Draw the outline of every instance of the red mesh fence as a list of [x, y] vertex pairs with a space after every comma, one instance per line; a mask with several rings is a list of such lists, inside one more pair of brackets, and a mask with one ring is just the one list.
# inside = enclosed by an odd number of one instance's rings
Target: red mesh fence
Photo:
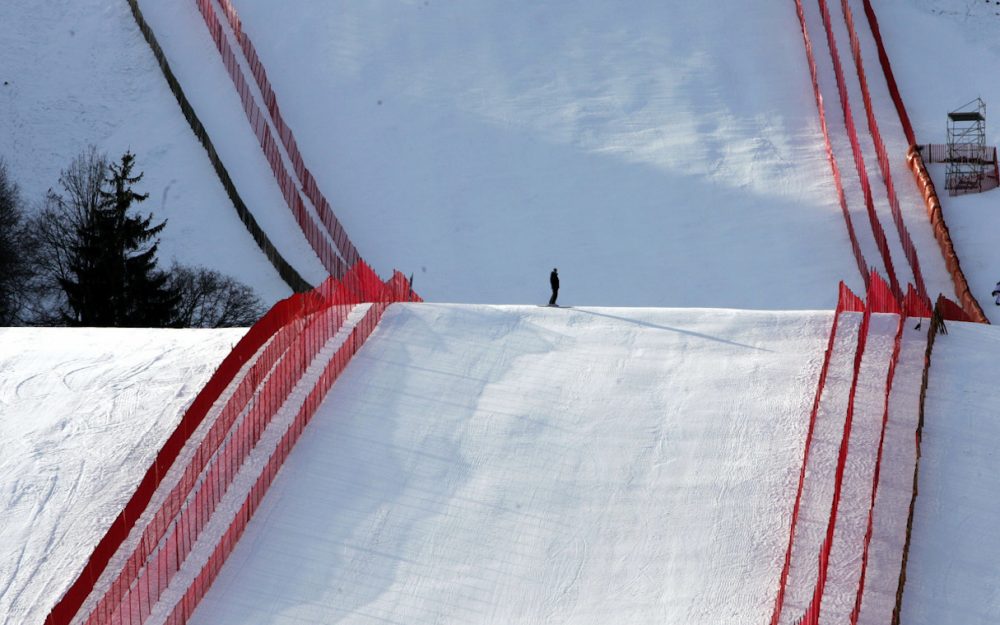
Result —
[[[942, 253], [956, 290], [956, 294], [968, 319], [982, 323], [989, 323], [980, 305], [972, 294], [960, 265], [957, 255], [941, 210], [940, 201], [920, 153], [916, 146], [916, 139], [904, 104], [900, 94], [888, 56], [886, 52], [877, 17], [870, 0], [863, 0], [864, 9], [878, 53], [879, 59], [888, 88], [910, 147], [907, 154], [907, 161], [923, 197], [933, 231]], [[999, 181], [1000, 175], [994, 156], [995, 170]]]
[[[943, 324], [940, 312], [937, 306], [930, 316], [919, 397], [918, 419], [914, 442], [915, 446], [915, 460], [912, 476], [911, 496], [909, 504], [907, 522], [899, 576], [897, 585], [896, 598], [891, 621], [891, 625], [900, 625], [900, 620], [903, 594], [905, 586], [908, 557], [912, 536], [912, 530], [916, 499], [918, 495], [918, 482], [922, 436], [925, 413], [925, 402], [929, 379], [932, 352], [937, 335]], [[926, 309], [921, 313], [927, 313]]]
[[888, 284], [877, 273], [871, 272], [867, 299], [864, 303], [841, 282], [838, 304], [809, 420], [806, 443], [793, 510], [789, 541], [781, 574], [771, 624], [777, 625], [782, 615], [801, 500], [819, 404], [824, 390], [840, 314], [845, 311], [862, 312], [863, 316], [854, 354], [853, 372], [847, 408], [834, 477], [834, 490], [826, 526], [826, 534], [820, 548], [817, 561], [817, 576], [810, 602], [798, 623], [802, 625], [818, 625], [837, 519], [850, 438], [855, 411], [854, 402], [860, 377], [861, 365], [867, 342], [870, 315], [874, 313], [891, 313], [899, 316], [883, 397], [882, 426], [873, 476], [873, 483], [865, 537], [861, 549], [861, 572], [856, 590], [856, 601], [850, 622], [856, 623], [860, 607], [867, 567], [869, 550], [885, 432], [888, 418], [888, 408], [896, 366], [898, 362], [904, 321], [909, 316], [927, 317], [931, 314], [926, 302], [911, 285], [902, 301], [898, 300]]
[[855, 602], [850, 615], [850, 625], [857, 625], [864, 591], [868, 567], [870, 545], [874, 527], [874, 512], [881, 470], [885, 438], [889, 415], [889, 400], [901, 348], [902, 338], [906, 316], [900, 313], [898, 320], [886, 381], [880, 434], [873, 473], [870, 503], [867, 516], [866, 529], [863, 542], [860, 574], [855, 596]]
[[913, 146], [916, 142], [915, 136], [906, 110], [899, 92], [883, 41], [877, 19], [872, 4], [870, 0], [863, 0], [864, 10], [877, 48], [880, 64], [887, 82], [888, 89], [896, 109], [908, 143]]
[[869, 275], [869, 270], [860, 247], [846, 199], [845, 191], [839, 166], [833, 150], [825, 113], [825, 107], [819, 85], [818, 78], [818, 72], [812, 45], [805, 19], [802, 0], [796, 0], [796, 9], [799, 20], [816, 104], [827, 157], [830, 164], [840, 207], [845, 221], [852, 249], [860, 274], [866, 285]]
[[925, 163], [935, 163], [962, 162], [996, 166], [996, 148], [985, 146], [958, 144], [950, 146], [946, 144], [924, 144], [915, 146], [924, 158]]
[[326, 392], [342, 371], [346, 364], [371, 333], [387, 306], [380, 303], [372, 306], [328, 364], [314, 387], [268, 459], [266, 465], [247, 495], [205, 564], [187, 589], [180, 601], [175, 604], [166, 621], [167, 625], [182, 625], [186, 623], [220, 571], [223, 564], [235, 546], [272, 482], [278, 470], [314, 414]]
[[[287, 204], [306, 239], [327, 271], [335, 277], [340, 277], [359, 260], [356, 248], [350, 242], [341, 225], [324, 199], [313, 203], [323, 230], [303, 202], [303, 192], [308, 198], [310, 191], [319, 199], [314, 179], [300, 176], [296, 179], [288, 170], [278, 142], [274, 137], [266, 115], [257, 104], [252, 89], [245, 79], [242, 68], [213, 7], [214, 0], [196, 0], [200, 11], [240, 99], [249, 123], [252, 127]], [[292, 161], [294, 171], [296, 162], [302, 164], [300, 159]]]
[[[318, 354], [343, 327], [353, 306], [362, 302], [376, 302], [348, 334], [313, 387], [295, 422], [304, 425], [333, 381], [374, 328], [387, 304], [394, 301], [420, 301], [400, 272], [384, 284], [368, 266], [360, 262], [339, 281], [332, 278], [316, 289], [280, 302], [241, 339], [193, 403], [163, 448], [122, 514], [98, 545], [87, 566], [46, 619], [46, 625], [66, 625], [76, 616], [114, 554], [118, 552], [142, 513], [147, 523], [130, 548], [121, 554], [126, 558], [104, 592], [89, 609], [84, 623], [143, 623], [213, 517], [218, 506], [253, 453], [266, 430]], [[229, 388], [216, 417], [197, 444], [180, 454], [207, 413]], [[154, 511], [145, 510], [176, 460], [184, 463], [175, 484], [165, 492]], [[236, 385], [232, 383], [243, 364], [253, 362]], [[273, 473], [280, 464], [281, 460], [271, 459]], [[258, 500], [264, 493], [256, 488]]]
[[848, 450], [848, 443], [853, 426], [854, 406], [858, 383], [860, 368], [867, 341], [871, 312], [866, 306], [858, 336], [853, 368], [853, 373], [841, 442], [838, 453], [834, 479], [834, 488], [825, 537], [821, 545], [818, 560], [818, 574], [811, 601], [802, 620], [802, 625], [818, 625], [820, 608], [825, 588], [839, 507]]
[[357, 251], [333, 212], [328, 201], [319, 189], [315, 178], [305, 164], [292, 131], [284, 120], [277, 102], [277, 97], [270, 83], [265, 69], [248, 34], [244, 31], [237, 11], [230, 0], [219, 0], [222, 10], [228, 21], [243, 52], [247, 65], [261, 93], [265, 107], [290, 160], [294, 171], [301, 182], [303, 191], [315, 208], [345, 261], [351, 266], [360, 259]]
[[966, 320], [989, 323], [985, 313], [972, 293], [963, 271], [941, 209], [941, 203], [934, 184], [928, 172], [922, 156], [914, 145], [907, 152], [907, 160], [921, 194], [924, 199], [930, 222], [936, 239], [941, 249], [946, 265], [951, 277]]
[[887, 197], [901, 245], [914, 277], [918, 294], [924, 298], [928, 297], [921, 270], [919, 260], [915, 246], [904, 222], [900, 204], [894, 185], [887, 151], [875, 116], [862, 57], [860, 44], [851, 10], [846, 0], [841, 0], [842, 10], [849, 35], [853, 58], [858, 76], [870, 134], [874, 145], [877, 159], [886, 189]]
[[811, 410], [809, 416], [802, 464], [800, 470], [791, 519], [788, 544], [781, 573], [779, 578], [778, 591], [771, 623], [778, 625], [784, 604], [784, 598], [787, 588], [787, 581], [790, 569], [791, 557], [800, 509], [806, 474], [820, 402], [824, 390], [835, 343], [841, 311], [864, 312], [865, 305], [842, 281], [839, 286], [838, 304], [834, 316]]
[[849, 97], [836, 41], [834, 37], [829, 9], [826, 0], [818, 0], [834, 70], [843, 114], [857, 173], [863, 193], [866, 208], [873, 235], [888, 276], [891, 289], [898, 299], [902, 299], [903, 295], [898, 281], [884, 230], [875, 211], [873, 195], [851, 108]]

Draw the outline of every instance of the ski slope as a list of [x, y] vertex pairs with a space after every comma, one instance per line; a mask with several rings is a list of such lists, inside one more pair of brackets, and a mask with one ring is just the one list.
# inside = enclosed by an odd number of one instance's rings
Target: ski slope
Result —
[[93, 548], [124, 505], [186, 407], [245, 330], [54, 329], [0, 328], [0, 623], [12, 625], [39, 623], [85, 563]]
[[996, 383], [1000, 376], [996, 355], [1000, 352], [1000, 333], [993, 327], [954, 323], [948, 325], [949, 335], [940, 337], [935, 345], [928, 390], [920, 472], [920, 488], [916, 506], [908, 576], [902, 615], [903, 622], [920, 625], [954, 622], [976, 625], [994, 623], [1000, 610], [1000, 569], [995, 565], [1000, 557], [1000, 544], [995, 523], [1000, 516], [1000, 500], [995, 496], [1000, 463], [996, 449], [1000, 431], [997, 415], [1000, 393]]
[[434, 622], [564, 623], [683, 621], [714, 624], [760, 622], [769, 614], [784, 547], [808, 410], [831, 314], [745, 311], [394, 305], [330, 392], [192, 621], [197, 624]]

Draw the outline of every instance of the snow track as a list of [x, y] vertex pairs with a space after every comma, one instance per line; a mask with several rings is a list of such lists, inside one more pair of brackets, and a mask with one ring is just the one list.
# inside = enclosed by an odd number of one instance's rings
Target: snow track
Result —
[[917, 329], [911, 319], [905, 326], [898, 361], [893, 379], [888, 418], [883, 446], [882, 468], [878, 484], [865, 586], [858, 623], [865, 625], [884, 625], [891, 622], [898, 586], [909, 504], [913, 489], [912, 468], [916, 462], [914, 438], [919, 412], [919, 394], [927, 341], [926, 328]]
[[824, 392], [817, 415], [813, 443], [807, 467], [799, 519], [793, 541], [792, 556], [781, 624], [794, 623], [808, 607], [817, 578], [816, 558], [824, 539], [833, 493], [833, 480], [828, 478], [834, 474], [843, 428], [849, 393], [853, 377], [853, 363], [861, 317], [860, 313], [846, 313], [841, 316]]
[[[191, 622], [205, 624], [502, 622], [507, 623], [688, 622], [721, 625], [763, 621], [770, 609], [774, 582], [787, 536], [786, 490], [799, 461], [809, 397], [830, 318], [828, 313], [775, 313], [711, 310], [571, 309], [429, 305], [394, 305], [328, 395]], [[782, 390], [771, 385], [775, 375], [788, 377]]]
[[[856, 590], [861, 570], [860, 566], [872, 486], [872, 480], [881, 432], [887, 373], [891, 360], [898, 315], [873, 315], [859, 374], [840, 502], [820, 615], [822, 623], [846, 623], [855, 603]], [[896, 472], [903, 476], [912, 474], [912, 467], [889, 467], [889, 472]]]
[[0, 510], [0, 624], [15, 625], [39, 623], [80, 569], [93, 548], [133, 492], [146, 467], [176, 425], [185, 408], [245, 329], [197, 330], [51, 329], [0, 329]]

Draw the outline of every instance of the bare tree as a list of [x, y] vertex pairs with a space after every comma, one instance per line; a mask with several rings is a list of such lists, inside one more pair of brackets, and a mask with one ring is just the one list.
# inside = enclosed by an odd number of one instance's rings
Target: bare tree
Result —
[[73, 277], [71, 266], [73, 247], [78, 232], [86, 228], [101, 202], [101, 191], [109, 165], [107, 157], [97, 151], [96, 146], [90, 146], [71, 161], [69, 167], [61, 172], [59, 181], [62, 193], [49, 189], [39, 212], [31, 221], [28, 231], [29, 245], [34, 249], [37, 278], [34, 287], [35, 295], [32, 316], [35, 323], [47, 325], [61, 325], [69, 312], [66, 295], [60, 285]]
[[30, 254], [30, 248], [25, 241], [26, 225], [18, 186], [10, 179], [5, 162], [0, 159], [0, 326], [16, 325], [22, 323], [30, 300], [30, 287], [33, 276], [33, 264]]
[[263, 305], [251, 287], [219, 272], [201, 267], [191, 267], [175, 264], [171, 267], [169, 286], [180, 294], [180, 303], [177, 307], [175, 327], [219, 328], [224, 327], [244, 327], [252, 325], [261, 317], [265, 310]]
[[[106, 157], [91, 146], [74, 159], [60, 177], [60, 192], [49, 190], [41, 210], [30, 223], [29, 247], [37, 251], [38, 274], [34, 285], [35, 303], [31, 315], [34, 323], [46, 325], [62, 325], [73, 320], [74, 311], [64, 286], [78, 279], [81, 262], [80, 249], [95, 247], [95, 242], [81, 238], [81, 233], [95, 232], [94, 222], [106, 207], [108, 198], [122, 194], [109, 192], [108, 187], [115, 169]], [[251, 287], [219, 272], [200, 267], [190, 267], [175, 263], [166, 273], [165, 289], [180, 296], [166, 325], [174, 327], [238, 327], [252, 325], [266, 309]]]

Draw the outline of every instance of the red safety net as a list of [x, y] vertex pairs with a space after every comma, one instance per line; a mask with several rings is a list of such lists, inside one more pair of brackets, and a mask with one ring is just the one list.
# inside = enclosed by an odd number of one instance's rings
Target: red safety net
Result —
[[912, 317], [929, 318], [932, 314], [926, 299], [920, 296], [911, 285], [902, 304], [902, 310], [895, 311], [899, 316], [886, 383], [880, 436], [872, 481], [872, 488], [862, 552], [861, 569], [854, 604], [850, 618], [851, 625], [858, 625], [867, 574], [870, 547], [874, 525], [874, 513], [880, 479], [885, 437], [889, 415], [889, 402], [895, 376], [895, 372], [899, 359], [905, 320]]
[[356, 249], [347, 236], [341, 224], [334, 214], [328, 201], [319, 188], [315, 178], [305, 164], [292, 131], [281, 114], [276, 95], [270, 83], [265, 69], [248, 34], [244, 31], [237, 11], [230, 0], [219, 0], [220, 5], [244, 55], [245, 61], [261, 93], [265, 107], [290, 160], [293, 170], [301, 182], [303, 191], [318, 212], [324, 224], [344, 259], [350, 267], [360, 259]]
[[854, 415], [854, 402], [860, 377], [861, 364], [865, 352], [871, 313], [887, 313], [900, 315], [889, 365], [883, 400], [882, 428], [875, 465], [865, 539], [861, 547], [862, 561], [852, 620], [855, 624], [860, 608], [866, 575], [874, 511], [890, 397], [901, 345], [903, 324], [907, 316], [931, 316], [926, 300], [920, 297], [911, 284], [903, 301], [898, 300], [887, 283], [877, 273], [871, 272], [866, 302], [862, 301], [841, 282], [837, 308], [810, 414], [805, 446], [793, 511], [788, 545], [781, 574], [771, 624], [778, 625], [783, 611], [791, 560], [816, 418], [824, 390], [840, 316], [844, 312], [862, 312], [863, 316], [855, 348], [852, 380], [849, 394], [847, 411], [834, 474], [834, 490], [826, 526], [826, 534], [820, 548], [817, 561], [817, 575], [810, 602], [800, 621], [800, 625], [818, 625], [835, 531]]
[[904, 314], [908, 317], [917, 318], [928, 318], [932, 315], [928, 300], [919, 296], [914, 289], [909, 288], [906, 296], [904, 299], [902, 306]]
[[915, 280], [917, 293], [927, 299], [927, 294], [916, 249], [909, 232], [905, 225], [899, 200], [896, 192], [887, 151], [880, 132], [872, 103], [854, 19], [847, 0], [841, 0], [842, 11], [848, 31], [855, 66], [858, 76], [870, 134], [874, 145], [877, 159], [885, 186], [888, 200], [899, 239]]
[[936, 304], [937, 309], [940, 314], [942, 319], [952, 321], [974, 321], [961, 306], [940, 294]]
[[[296, 149], [296, 158], [290, 158], [295, 177], [288, 170], [281, 146], [275, 137], [269, 120], [270, 113], [263, 113], [257, 103], [252, 89], [244, 76], [243, 70], [214, 8], [214, 0], [196, 0], [201, 13], [240, 99], [249, 123], [253, 129], [287, 205], [307, 240], [326, 270], [335, 277], [340, 277], [359, 260], [357, 251], [325, 199], [320, 196], [315, 180], [304, 167]], [[282, 123], [277, 129], [292, 141], [290, 130]], [[306, 207], [303, 195], [311, 202], [314, 213]], [[278, 108], [271, 91], [271, 101], [276, 115]], [[254, 60], [259, 67], [259, 60]]]
[[[882, 463], [885, 437], [889, 415], [889, 402], [897, 365], [901, 349], [902, 338], [906, 317], [904, 313], [897, 308], [894, 312], [899, 315], [885, 386], [882, 420], [879, 440], [877, 448], [875, 465], [873, 470], [871, 496], [862, 548], [861, 568], [855, 596], [855, 602], [850, 615], [850, 625], [857, 625], [861, 607], [868, 567], [869, 551], [874, 525], [874, 514]], [[908, 290], [908, 296], [916, 294], [911, 284]], [[895, 307], [896, 301], [891, 303]]]
[[838, 197], [838, 201], [845, 221], [853, 253], [861, 276], [866, 282], [869, 275], [868, 266], [863, 256], [846, 200], [846, 196], [839, 165], [833, 151], [825, 113], [825, 108], [818, 81], [818, 72], [810, 36], [806, 25], [803, 6], [801, 0], [796, 0], [796, 8], [802, 33], [811, 80], [827, 157], [830, 165]]
[[777, 625], [782, 612], [790, 567], [792, 550], [794, 544], [806, 474], [820, 402], [826, 385], [826, 381], [835, 343], [841, 312], [865, 312], [865, 303], [851, 291], [844, 283], [840, 281], [838, 303], [834, 316], [811, 410], [809, 416], [803, 456], [793, 508], [787, 548], [781, 573], [779, 579], [778, 591], [771, 623]]
[[[941, 211], [940, 201], [917, 146], [915, 136], [887, 54], [876, 14], [870, 0], [863, 0], [864, 11], [877, 48], [880, 64], [892, 99], [905, 135], [910, 147], [907, 154], [907, 160], [917, 185], [923, 197], [934, 234], [952, 279], [959, 300], [968, 320], [983, 323], [989, 323], [979, 303], [972, 294], [960, 265], [948, 228]], [[998, 182], [1000, 182], [1000, 170], [994, 155], [994, 168]]]
[[[888, 276], [891, 289], [898, 299], [902, 299], [903, 295], [897, 277], [884, 230], [875, 211], [873, 195], [851, 108], [847, 87], [835, 37], [833, 33], [832, 22], [826, 0], [818, 0], [834, 70], [844, 119], [857, 173], [863, 193], [866, 208], [873, 235]], [[807, 28], [803, 21], [803, 29]], [[799, 4], [802, 0], [796, 0]]]
[[[801, 622], [802, 625], [818, 625], [822, 600], [828, 575], [830, 555], [832, 549], [848, 452], [848, 446], [853, 424], [855, 403], [861, 365], [866, 346], [872, 311], [872, 302], [870, 298], [864, 312], [855, 350], [852, 379], [841, 441], [838, 453], [834, 477], [834, 488], [824, 540], [821, 545], [818, 560], [818, 574], [811, 601]], [[869, 288], [869, 294], [878, 283], [885, 284], [879, 278], [877, 282], [873, 281]]]
[[877, 18], [870, 0], [863, 0], [864, 10], [877, 48], [880, 64], [887, 82], [888, 89], [898, 114], [905, 135], [909, 144], [913, 146], [916, 142], [914, 133], [906, 110], [898, 89], [881, 34]]
[[[290, 405], [292, 390], [304, 384], [311, 389], [292, 426], [267, 464], [268, 483], [334, 380], [371, 333], [389, 302], [420, 301], [399, 271], [384, 284], [368, 266], [360, 262], [339, 280], [331, 278], [315, 290], [281, 301], [248, 331], [193, 403], [151, 467], [123, 513], [101, 541], [87, 566], [46, 619], [47, 625], [67, 624], [76, 616], [112, 557], [126, 541], [140, 517], [146, 522], [141, 532], [129, 540], [130, 547], [120, 555], [125, 559], [106, 589], [86, 613], [85, 623], [143, 623], [189, 555], [236, 478], [260, 447], [261, 438], [284, 406]], [[217, 415], [197, 445], [185, 447], [213, 404], [217, 404]], [[173, 472], [177, 482], [159, 496], [155, 509], [146, 509], [176, 460], [181, 462]], [[352, 309], [361, 302], [375, 302], [349, 332], [344, 328]], [[262, 497], [266, 487], [260, 479], [248, 499]], [[316, 380], [304, 377], [310, 368], [325, 363]], [[245, 362], [250, 365], [241, 379], [234, 379]], [[202, 595], [209, 575], [199, 575]], [[323, 350], [337, 349], [329, 356]]]
[[929, 219], [936, 239], [940, 248], [960, 302], [968, 320], [983, 323], [989, 323], [979, 303], [973, 295], [966, 279], [944, 218], [939, 197], [919, 150], [913, 145], [907, 152], [907, 160], [918, 187], [924, 199]]

